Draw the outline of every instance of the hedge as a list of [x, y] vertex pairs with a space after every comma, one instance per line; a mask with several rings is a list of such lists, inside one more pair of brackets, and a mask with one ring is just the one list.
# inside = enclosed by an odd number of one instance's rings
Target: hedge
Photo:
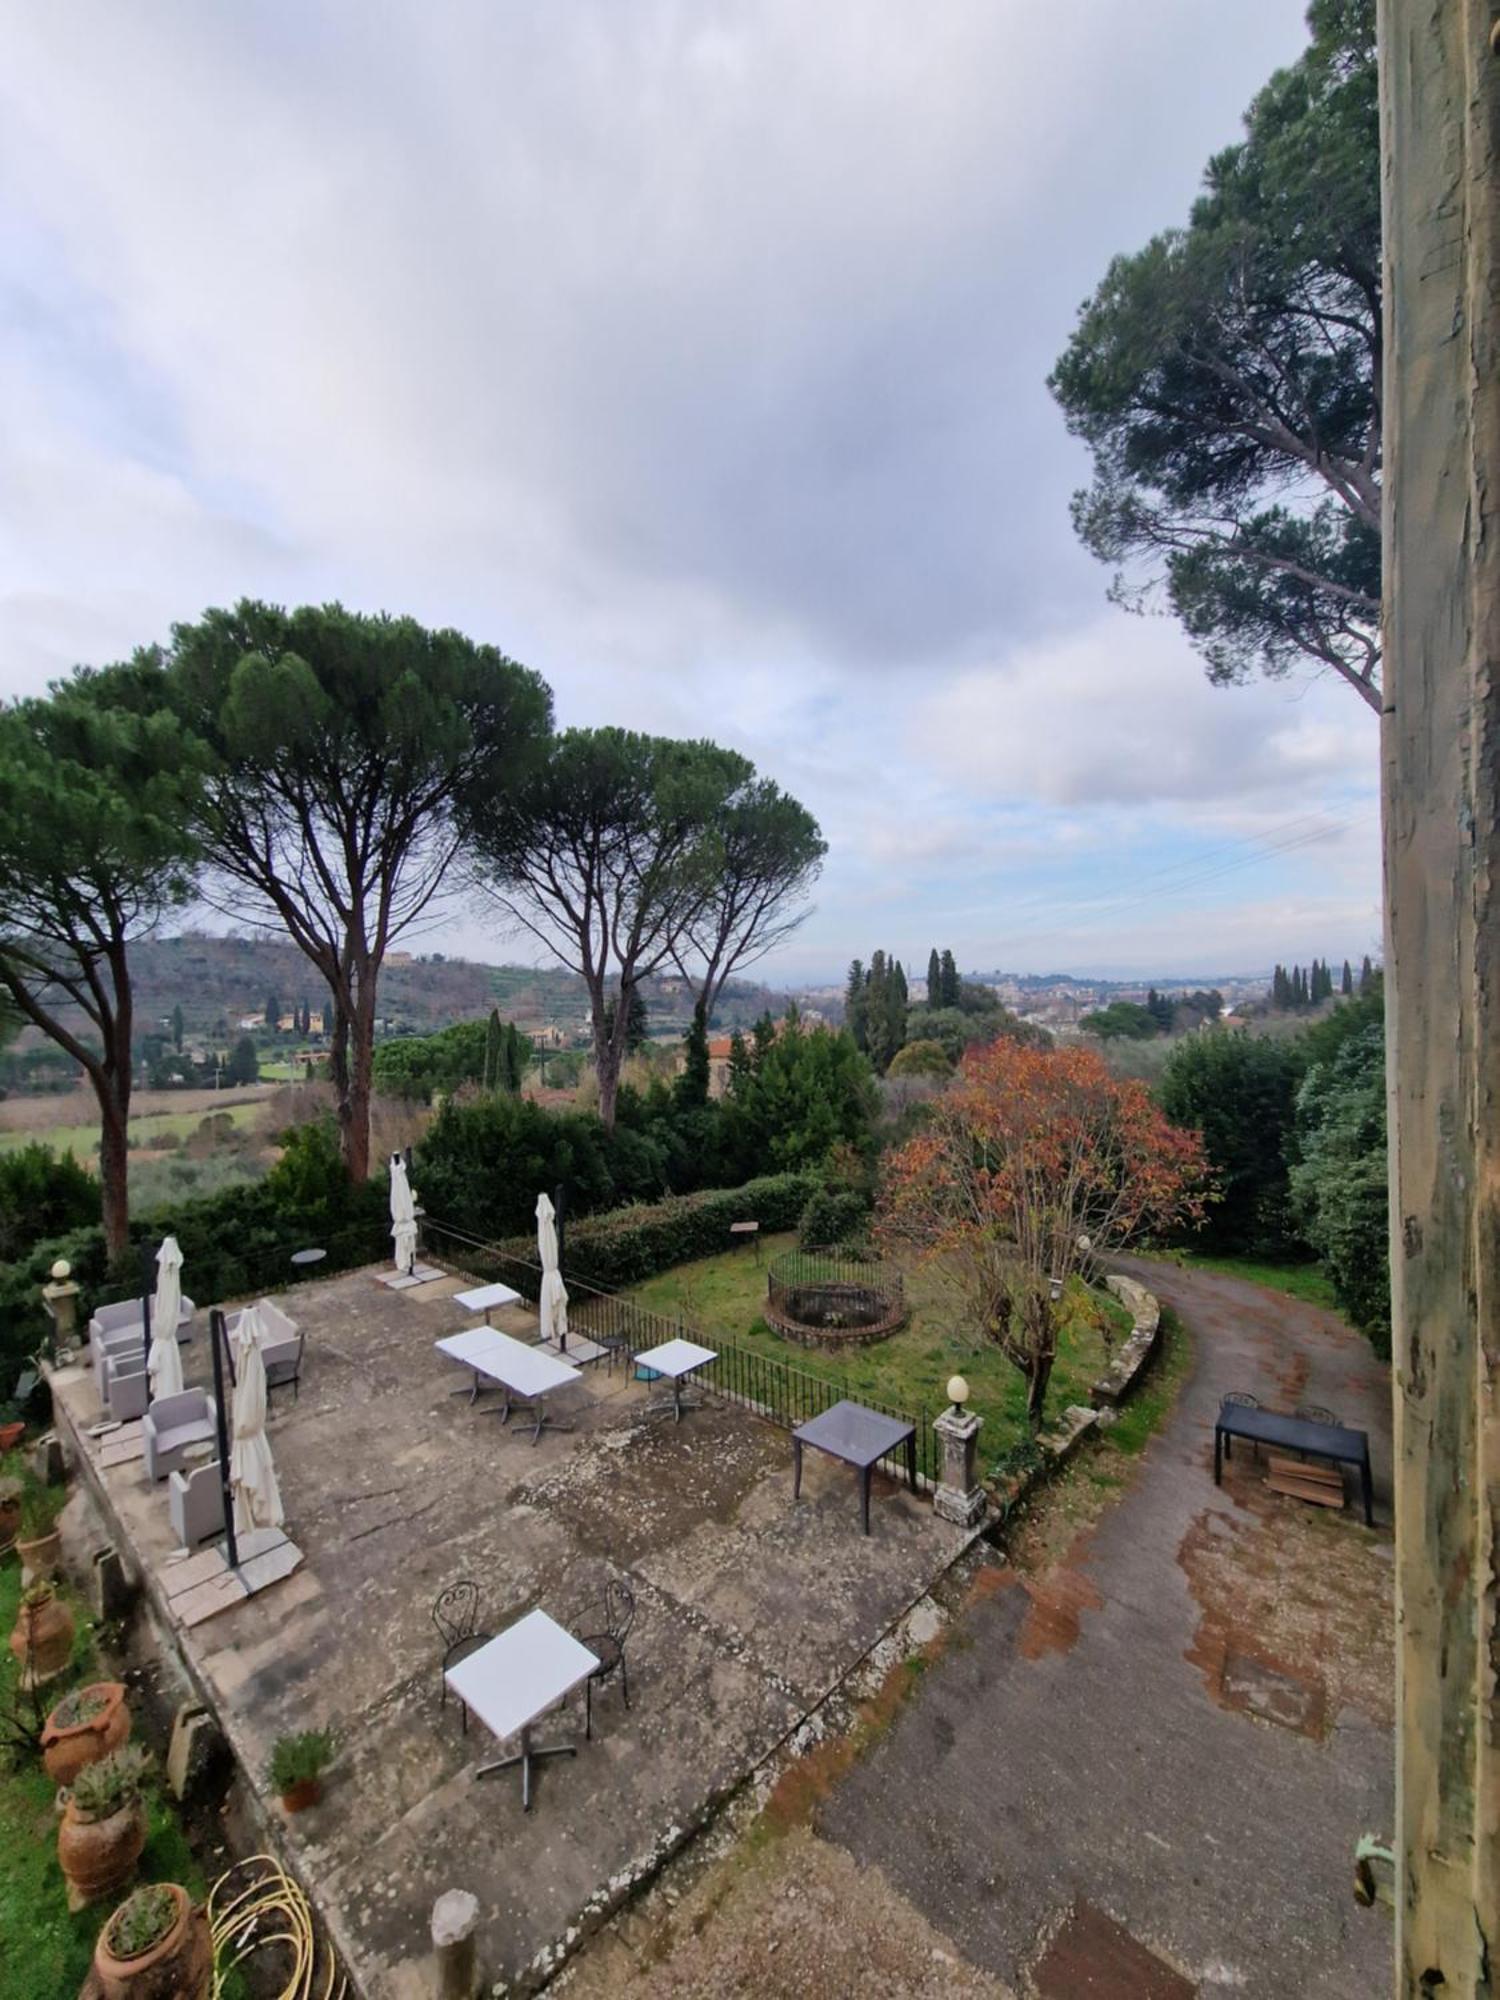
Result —
[[[701, 1191], [651, 1204], [632, 1205], [566, 1226], [563, 1263], [566, 1280], [609, 1293], [626, 1289], [680, 1263], [720, 1253], [731, 1246], [730, 1224], [755, 1219], [767, 1233], [794, 1228], [820, 1180], [815, 1174], [789, 1173], [754, 1179], [737, 1188]], [[518, 1235], [491, 1246], [500, 1256], [526, 1264], [536, 1263], [535, 1237]], [[443, 1253], [443, 1218], [431, 1217], [428, 1226], [436, 1253]]]

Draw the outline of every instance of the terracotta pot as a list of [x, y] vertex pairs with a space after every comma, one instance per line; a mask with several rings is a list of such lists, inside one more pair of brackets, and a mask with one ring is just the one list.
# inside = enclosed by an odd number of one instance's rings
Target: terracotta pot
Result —
[[111, 1920], [104, 1925], [95, 1949], [93, 1965], [104, 2000], [207, 2000], [212, 1976], [213, 1954], [209, 1925], [203, 1911], [194, 1908], [185, 1890], [174, 1884], [166, 1885], [178, 1907], [174, 1927], [143, 1953], [129, 1960], [116, 1957], [109, 1944]]
[[21, 1559], [23, 1587], [35, 1582], [51, 1580], [56, 1577], [60, 1566], [61, 1546], [61, 1532], [55, 1528], [35, 1540], [17, 1539], [16, 1547]]
[[70, 1607], [61, 1599], [52, 1594], [41, 1606], [29, 1606], [23, 1601], [9, 1639], [10, 1649], [21, 1667], [23, 1687], [39, 1686], [67, 1669], [71, 1658], [74, 1634], [74, 1620]]
[[21, 1497], [17, 1494], [0, 1496], [0, 1554], [8, 1551], [15, 1541], [20, 1525], [22, 1506]]
[[21, 1442], [26, 1428], [25, 1420], [0, 1424], [0, 1452], [12, 1450]]
[[302, 1780], [281, 1794], [281, 1802], [286, 1812], [293, 1813], [305, 1810], [319, 1803], [322, 1797], [322, 1777], [312, 1777]]
[[76, 1692], [102, 1698], [103, 1705], [90, 1718], [69, 1726], [58, 1725], [56, 1708], [48, 1718], [41, 1735], [44, 1769], [58, 1786], [69, 1787], [82, 1769], [112, 1753], [126, 1743], [131, 1731], [131, 1717], [122, 1683], [94, 1683]]
[[138, 1799], [104, 1819], [92, 1820], [80, 1817], [71, 1799], [67, 1801], [59, 1826], [57, 1845], [59, 1862], [67, 1884], [69, 1907], [75, 1909], [123, 1889], [134, 1873], [146, 1840], [147, 1824], [145, 1809]]

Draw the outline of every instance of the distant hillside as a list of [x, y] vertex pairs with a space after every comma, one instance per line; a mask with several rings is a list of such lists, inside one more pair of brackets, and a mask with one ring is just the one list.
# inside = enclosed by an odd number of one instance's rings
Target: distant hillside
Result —
[[[240, 1018], [262, 1012], [271, 993], [289, 1010], [307, 1002], [316, 1016], [327, 993], [303, 954], [287, 941], [260, 937], [221, 937], [194, 933], [135, 945], [131, 955], [137, 991], [137, 1019], [143, 1029], [169, 1018], [175, 1005], [182, 1005], [186, 1035], [210, 1039], [224, 1036]], [[581, 1030], [587, 1015], [586, 991], [579, 976], [554, 968], [485, 965], [436, 953], [419, 956], [398, 952], [388, 957], [380, 982], [378, 1006], [385, 1033], [427, 1032], [498, 1009], [503, 1017], [527, 1029], [553, 1024]], [[684, 982], [672, 978], [648, 981], [644, 989], [652, 1033], [683, 1033], [691, 1017]], [[717, 1026], [747, 1025], [768, 1008], [780, 1012], [785, 998], [758, 984], [733, 982], [724, 994], [716, 1014]]]

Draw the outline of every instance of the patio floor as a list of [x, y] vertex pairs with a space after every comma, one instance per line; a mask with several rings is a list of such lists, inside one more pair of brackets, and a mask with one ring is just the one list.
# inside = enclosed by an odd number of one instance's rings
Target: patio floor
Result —
[[[269, 1428], [291, 1537], [306, 1559], [294, 1575], [175, 1637], [247, 1775], [261, 1789], [272, 1743], [290, 1730], [331, 1725], [340, 1745], [321, 1806], [284, 1821], [286, 1844], [366, 2000], [404, 2000], [430, 1991], [428, 1918], [438, 1893], [468, 1888], [481, 1904], [480, 1963], [487, 1978], [526, 1982], [540, 1957], [674, 1845], [816, 1705], [956, 1556], [968, 1538], [935, 1517], [928, 1502], [877, 1476], [870, 1538], [861, 1537], [852, 1473], [809, 1453], [800, 1504], [793, 1506], [788, 1436], [747, 1412], [708, 1400], [678, 1423], [649, 1409], [644, 1388], [596, 1367], [548, 1403], [577, 1425], [532, 1443], [521, 1412], [508, 1425], [451, 1392], [469, 1379], [431, 1343], [474, 1322], [450, 1297], [462, 1278], [391, 1293], [371, 1269], [296, 1288], [278, 1301], [308, 1334], [299, 1402], [278, 1394]], [[603, 1584], [626, 1576], [636, 1595], [628, 1713], [613, 1682], [596, 1696], [594, 1742], [584, 1745], [579, 1698], [541, 1734], [555, 1741], [577, 1725], [579, 1756], [538, 1767], [533, 1812], [523, 1815], [514, 1771], [474, 1783], [473, 1767], [497, 1754], [482, 1724], [439, 1704], [438, 1640], [428, 1614], [439, 1589], [462, 1576], [481, 1586], [483, 1627], [497, 1631], [537, 1604], [581, 1637], [599, 1626]], [[99, 1418], [91, 1371], [80, 1366], [55, 1376], [60, 1419], [89, 1457], [91, 1480], [145, 1570], [163, 1616], [174, 1549], [163, 1487], [149, 1488], [140, 1461], [106, 1465], [86, 1429]], [[183, 1352], [189, 1382], [207, 1380], [210, 1361], [201, 1326]], [[535, 1317], [517, 1308], [494, 1315], [497, 1326], [534, 1337]]]

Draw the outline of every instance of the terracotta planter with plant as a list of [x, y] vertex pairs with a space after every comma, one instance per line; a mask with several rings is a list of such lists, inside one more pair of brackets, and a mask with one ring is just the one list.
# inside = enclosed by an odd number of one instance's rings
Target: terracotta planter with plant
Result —
[[48, 1775], [59, 1787], [70, 1787], [81, 1770], [120, 1749], [130, 1736], [131, 1717], [123, 1684], [103, 1681], [80, 1688], [63, 1697], [48, 1716], [41, 1737], [43, 1764]]
[[23, 1439], [26, 1427], [25, 1419], [0, 1422], [0, 1452], [5, 1452], [16, 1448]]
[[0, 1554], [8, 1551], [14, 1543], [20, 1530], [23, 1509], [22, 1504], [23, 1487], [20, 1480], [7, 1477], [0, 1480]]
[[71, 1789], [61, 1794], [64, 1809], [58, 1830], [58, 1857], [67, 1885], [69, 1907], [75, 1909], [121, 1890], [133, 1875], [145, 1843], [147, 1823], [142, 1794], [150, 1761], [143, 1751], [126, 1747], [80, 1771]]
[[26, 1688], [39, 1686], [66, 1670], [70, 1662], [75, 1629], [73, 1613], [51, 1582], [36, 1582], [22, 1593], [16, 1623], [10, 1635], [9, 1646], [21, 1669], [21, 1685]]
[[23, 1585], [50, 1580], [58, 1574], [61, 1557], [61, 1538], [51, 1501], [39, 1493], [23, 1501], [16, 1546], [21, 1559]]
[[176, 1884], [152, 1884], [136, 1889], [104, 1924], [94, 1951], [94, 1971], [105, 2000], [204, 2000], [210, 1991], [214, 1952], [205, 1912], [195, 1909], [186, 1891]]
[[269, 1771], [270, 1780], [287, 1812], [294, 1813], [316, 1805], [322, 1797], [322, 1774], [332, 1754], [332, 1734], [325, 1730], [310, 1730], [283, 1737], [274, 1744]]

